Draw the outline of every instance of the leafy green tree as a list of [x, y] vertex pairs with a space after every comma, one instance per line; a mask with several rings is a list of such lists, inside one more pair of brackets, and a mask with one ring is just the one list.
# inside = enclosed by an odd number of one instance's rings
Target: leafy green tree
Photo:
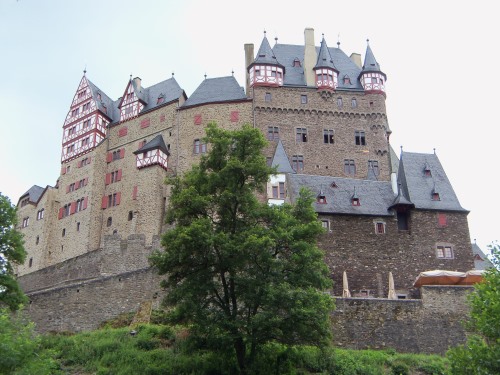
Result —
[[162, 285], [169, 291], [164, 303], [172, 307], [171, 318], [191, 324], [193, 334], [233, 348], [241, 374], [251, 371], [252, 361], [262, 345], [269, 342], [289, 344], [308, 344], [320, 346], [328, 344], [330, 336], [329, 315], [333, 306], [332, 298], [324, 292], [331, 284], [322, 251], [316, 246], [317, 237], [323, 230], [312, 207], [312, 194], [302, 191], [294, 206], [270, 207], [256, 197], [264, 192], [266, 182], [273, 169], [269, 168], [261, 151], [266, 144], [261, 132], [248, 126], [236, 131], [225, 131], [212, 124], [207, 127], [206, 142], [210, 144], [210, 152], [201, 161], [182, 177], [169, 180], [172, 186], [167, 221], [175, 226], [163, 236], [162, 241], [165, 251], [153, 254], [152, 262], [166, 278]]
[[451, 370], [452, 374], [482, 375], [493, 374], [500, 374], [500, 255], [500, 251], [498, 243], [490, 245], [492, 252], [492, 261], [495, 267], [487, 271], [483, 282], [475, 284], [475, 291], [470, 295], [469, 302], [471, 308], [470, 315], [470, 319], [466, 326], [472, 330], [473, 334], [469, 336], [466, 344], [452, 349], [447, 354], [451, 364]]
[[17, 222], [16, 210], [8, 198], [0, 193], [0, 305], [6, 305], [12, 310], [16, 310], [27, 299], [21, 290], [15, 278], [13, 268], [13, 264], [21, 264], [25, 261], [26, 253], [24, 249], [22, 235], [19, 231], [15, 229]]

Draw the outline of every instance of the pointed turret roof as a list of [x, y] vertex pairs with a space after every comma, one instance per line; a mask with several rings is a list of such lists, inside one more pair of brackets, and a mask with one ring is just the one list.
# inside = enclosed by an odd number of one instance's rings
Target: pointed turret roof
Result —
[[323, 68], [328, 68], [333, 69], [338, 72], [338, 70], [335, 66], [329, 50], [324, 37], [323, 37], [318, 55], [318, 57], [316, 65], [315, 65], [314, 69]]
[[389, 207], [389, 209], [399, 206], [399, 207], [404, 206], [411, 208], [415, 207], [415, 205], [406, 197], [404, 192], [400, 183], [398, 187], [398, 194], [392, 203]]
[[369, 44], [369, 42], [367, 39], [367, 48], [366, 50], [364, 63], [363, 65], [361, 75], [362, 73], [371, 72], [377, 72], [382, 73], [385, 77], [385, 75], [381, 70], [379, 63], [377, 62]]
[[277, 59], [272, 49], [266, 36], [265, 34], [264, 37], [260, 47], [254, 61], [251, 65], [258, 64], [265, 64], [278, 65], [284, 68], [284, 67]]
[[296, 173], [292, 167], [285, 151], [282, 143], [281, 140], [279, 140], [274, 154], [271, 166], [273, 167], [277, 167], [277, 172], [280, 173]]
[[138, 150], [133, 153], [136, 154], [136, 155], [142, 153], [156, 149], [159, 149], [168, 155], [170, 154], [167, 147], [161, 134], [159, 134], [154, 138]]

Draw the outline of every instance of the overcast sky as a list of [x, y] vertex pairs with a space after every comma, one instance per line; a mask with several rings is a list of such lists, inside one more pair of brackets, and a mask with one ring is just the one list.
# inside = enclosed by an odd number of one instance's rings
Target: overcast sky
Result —
[[498, 238], [498, 216], [500, 212], [500, 195], [497, 188], [499, 167], [498, 144], [500, 132], [496, 111], [499, 100], [500, 75], [498, 71], [500, 28], [494, 1], [346, 1], [212, 1], [96, 0], [77, 1], [61, 0], [0, 0], [0, 191], [14, 202], [33, 185], [54, 185], [60, 171], [62, 125], [85, 67], [89, 79], [114, 100], [122, 95], [130, 75], [141, 77], [143, 85], [147, 87], [170, 77], [172, 72], [189, 97], [201, 82], [206, 72], [208, 78], [230, 75], [232, 70], [240, 85], [244, 86], [244, 43], [254, 43], [257, 51], [265, 29], [272, 45], [276, 36], [280, 43], [303, 44], [305, 27], [314, 28], [316, 45], [320, 43], [322, 32], [329, 47], [335, 47], [339, 39], [341, 49], [348, 55], [355, 51], [364, 55], [367, 38], [382, 69], [387, 75], [387, 114], [392, 132], [391, 143], [398, 154], [401, 145], [405, 151], [431, 153], [435, 148], [463, 207], [470, 210], [469, 221], [471, 236], [482, 248]]

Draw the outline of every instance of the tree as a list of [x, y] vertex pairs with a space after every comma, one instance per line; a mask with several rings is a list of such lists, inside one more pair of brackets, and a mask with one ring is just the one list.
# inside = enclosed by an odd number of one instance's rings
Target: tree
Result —
[[468, 338], [466, 344], [452, 349], [447, 353], [451, 363], [451, 370], [453, 374], [465, 374], [469, 375], [496, 374], [500, 374], [500, 251], [498, 243], [494, 243], [489, 247], [492, 251], [492, 261], [495, 267], [488, 270], [482, 283], [475, 284], [475, 291], [469, 296], [470, 312], [470, 319], [466, 325], [473, 333]]
[[26, 255], [23, 244], [22, 234], [16, 229], [17, 221], [16, 210], [8, 198], [0, 193], [0, 305], [5, 304], [12, 310], [17, 310], [26, 299], [17, 282], [14, 275], [13, 264], [21, 264], [24, 262]]
[[225, 131], [212, 124], [207, 127], [206, 141], [212, 149], [201, 161], [182, 177], [169, 180], [172, 186], [167, 221], [175, 226], [163, 235], [162, 244], [165, 250], [154, 254], [151, 261], [166, 278], [162, 285], [169, 291], [164, 303], [172, 307], [171, 315], [173, 319], [191, 324], [193, 333], [207, 339], [231, 343], [241, 373], [246, 373], [262, 344], [271, 343], [325, 345], [330, 337], [329, 317], [333, 304], [331, 297], [322, 291], [331, 285], [322, 251], [316, 246], [316, 239], [323, 230], [312, 207], [312, 195], [303, 190], [294, 206], [271, 207], [257, 199], [257, 194], [262, 194], [272, 171], [261, 152], [266, 143], [260, 131], [247, 126], [235, 131]]

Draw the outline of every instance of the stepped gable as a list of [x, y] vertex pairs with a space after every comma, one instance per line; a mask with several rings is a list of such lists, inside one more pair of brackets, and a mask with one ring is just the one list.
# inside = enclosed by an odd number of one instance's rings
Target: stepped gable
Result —
[[292, 167], [285, 151], [282, 143], [281, 140], [279, 140], [274, 154], [271, 166], [273, 167], [277, 167], [277, 172], [280, 173], [296, 173], [294, 169]]
[[[430, 154], [403, 152], [401, 156], [398, 177], [405, 195], [415, 206], [416, 209], [469, 212], [462, 207], [442, 166], [436, 154]], [[432, 196], [434, 192], [439, 193], [439, 200], [433, 200]], [[424, 172], [426, 165], [430, 170], [430, 176], [426, 176]]]
[[206, 79], [201, 83], [195, 91], [186, 101], [181, 108], [185, 108], [210, 103], [215, 103], [230, 102], [246, 100], [252, 100], [247, 98], [243, 88], [239, 85], [234, 76], [228, 76], [226, 77], [222, 77]]
[[29, 202], [34, 203], [38, 203], [38, 202], [40, 198], [43, 194], [46, 188], [41, 187], [37, 185], [33, 185], [30, 189], [23, 194], [19, 199], [19, 201], [28, 196], [29, 198]]
[[[278, 61], [286, 67], [286, 72], [284, 76], [284, 85], [289, 86], [306, 86], [303, 64], [305, 47], [302, 45], [277, 44], [273, 47], [273, 51]], [[361, 69], [339, 48], [328, 48], [335, 68], [339, 71], [338, 76], [339, 77], [337, 89], [347, 89], [364, 90], [358, 79]], [[294, 66], [294, 59], [299, 59], [301, 66]], [[350, 77], [350, 83], [344, 83], [344, 76]], [[320, 47], [316, 47], [317, 55], [320, 51]]]
[[170, 155], [170, 153], [164, 141], [163, 136], [160, 134], [154, 138], [138, 150], [133, 152], [135, 155], [140, 154], [149, 151], [158, 149], [165, 153], [165, 154]]
[[[337, 177], [296, 174], [297, 175], [289, 175], [290, 187], [289, 192], [292, 201], [298, 196], [301, 188], [305, 187], [309, 189], [314, 193], [322, 192], [326, 199], [326, 203], [315, 203], [315, 210], [320, 214], [339, 214], [362, 215], [385, 216], [394, 216], [387, 208], [394, 202], [394, 194], [392, 190], [391, 183], [387, 181], [376, 181]], [[352, 198], [354, 194], [359, 198], [360, 205], [355, 207], [352, 203]]]

